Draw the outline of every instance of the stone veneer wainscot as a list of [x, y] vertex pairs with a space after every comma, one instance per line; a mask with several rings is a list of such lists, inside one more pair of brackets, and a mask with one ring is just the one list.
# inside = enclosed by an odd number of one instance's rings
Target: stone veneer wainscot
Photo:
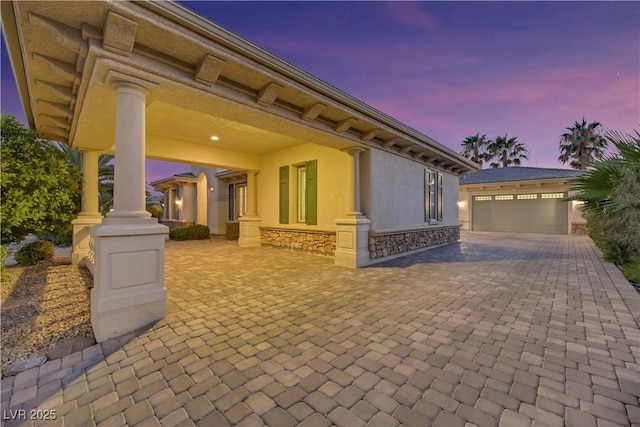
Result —
[[334, 255], [336, 247], [336, 236], [335, 232], [321, 231], [299, 230], [275, 228], [260, 227], [261, 241], [262, 244], [296, 250], [296, 251], [307, 252], [326, 255]]
[[371, 233], [369, 240], [369, 247], [370, 259], [376, 259], [429, 247], [453, 242], [460, 239], [460, 226], [450, 226], [446, 227], [437, 227], [425, 229], [375, 233]]
[[195, 225], [195, 223], [190, 221], [178, 220], [164, 219], [160, 221], [160, 222], [171, 230], [188, 227]]

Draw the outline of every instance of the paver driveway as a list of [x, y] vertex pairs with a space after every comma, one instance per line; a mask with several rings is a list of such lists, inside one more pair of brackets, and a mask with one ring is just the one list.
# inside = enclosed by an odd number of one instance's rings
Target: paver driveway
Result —
[[640, 333], [634, 313], [640, 312], [639, 296], [612, 265], [601, 263], [591, 241], [587, 237], [477, 233], [463, 235], [462, 242], [404, 257], [365, 269], [352, 270], [334, 266], [332, 259], [268, 248], [241, 250], [227, 242], [168, 242], [166, 253], [166, 283], [170, 293], [169, 316], [148, 330], [103, 344], [2, 381], [3, 409], [56, 409], [57, 424], [72, 425], [254, 425], [425, 426], [504, 425], [508, 426], [551, 425], [599, 426], [640, 424]]

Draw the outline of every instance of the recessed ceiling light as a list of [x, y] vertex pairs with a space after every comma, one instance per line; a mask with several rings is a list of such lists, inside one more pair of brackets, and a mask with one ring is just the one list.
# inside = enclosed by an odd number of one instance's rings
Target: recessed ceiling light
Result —
[[212, 135], [210, 139], [213, 141], [215, 141], [219, 140], [219, 137], [214, 135], [213, 137]]

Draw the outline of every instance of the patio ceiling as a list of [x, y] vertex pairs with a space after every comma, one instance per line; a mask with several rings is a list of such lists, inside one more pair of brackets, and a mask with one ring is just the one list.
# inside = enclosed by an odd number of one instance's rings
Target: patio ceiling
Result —
[[374, 147], [460, 174], [478, 170], [476, 165], [428, 137], [379, 112], [174, 3], [92, 1], [86, 2], [5, 2], [1, 4], [3, 28], [27, 119], [41, 137], [58, 140], [78, 149], [91, 149], [110, 153], [114, 151], [116, 95], [109, 83], [122, 77], [138, 79], [150, 88], [146, 111], [147, 157], [232, 168], [259, 168], [261, 154], [311, 142], [340, 149], [353, 146]]

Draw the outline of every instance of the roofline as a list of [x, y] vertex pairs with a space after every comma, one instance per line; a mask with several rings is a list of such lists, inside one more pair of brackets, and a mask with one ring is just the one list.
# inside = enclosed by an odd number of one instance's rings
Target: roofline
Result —
[[0, 13], [2, 25], [1, 26], [13, 71], [15, 80], [27, 122], [31, 129], [35, 129], [35, 122], [31, 105], [29, 102], [29, 96], [28, 83], [26, 79], [26, 73], [23, 56], [17, 29], [16, 18], [13, 1], [0, 1]]
[[175, 184], [184, 183], [198, 183], [198, 177], [183, 177], [175, 175], [171, 176], [167, 177], [148, 183], [153, 187], [165, 185], [175, 183]]
[[532, 181], [536, 181], [542, 183], [557, 183], [561, 185], [567, 184], [570, 179], [575, 177], [547, 177], [545, 178], [522, 179], [512, 180], [504, 180], [498, 181], [480, 182], [467, 184], [465, 183], [459, 183], [459, 188], [463, 189], [479, 187], [485, 187], [499, 185], [509, 185], [521, 183], [531, 183]]
[[480, 170], [481, 166], [464, 157], [432, 138], [404, 124], [390, 116], [374, 108], [299, 68], [289, 63], [260, 47], [248, 41], [204, 17], [177, 3], [172, 0], [159, 2], [149, 0], [145, 0], [137, 4], [177, 23], [209, 39], [213, 39], [218, 43], [247, 57], [332, 99], [388, 127], [412, 137], [449, 156], [473, 170]]

